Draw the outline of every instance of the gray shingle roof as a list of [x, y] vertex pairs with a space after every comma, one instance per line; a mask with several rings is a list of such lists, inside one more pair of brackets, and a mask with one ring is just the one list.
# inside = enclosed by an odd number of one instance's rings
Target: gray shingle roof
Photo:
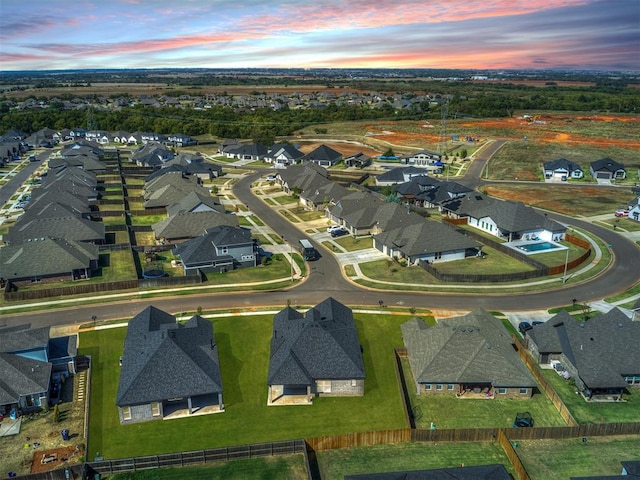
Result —
[[341, 153], [326, 145], [322, 144], [304, 156], [303, 161], [318, 162], [325, 162], [336, 163], [340, 161], [343, 157]]
[[324, 301], [307, 311], [304, 315], [288, 306], [274, 316], [274, 320], [268, 378], [268, 385], [309, 385], [318, 379], [334, 380], [341, 379], [365, 379], [364, 363], [352, 313], [349, 308], [330, 297]]
[[626, 387], [623, 375], [640, 375], [640, 322], [633, 322], [617, 307], [605, 314], [597, 315], [585, 322], [579, 322], [565, 312], [561, 312], [543, 324], [535, 326], [528, 334], [530, 341], [534, 342], [540, 353], [563, 353], [576, 368], [580, 377], [589, 388]]
[[614, 173], [619, 170], [625, 170], [624, 165], [608, 157], [591, 162], [590, 166], [593, 171], [608, 171]]
[[25, 278], [43, 276], [63, 274], [71, 274], [72, 270], [91, 268], [91, 261], [97, 261], [99, 257], [99, 247], [96, 245], [64, 239], [54, 239], [46, 238], [11, 245], [0, 248], [0, 277], [7, 279]]
[[206, 262], [219, 258], [229, 259], [233, 257], [228, 255], [220, 256], [216, 255], [216, 247], [244, 244], [252, 244], [251, 231], [247, 228], [224, 225], [207, 229], [203, 235], [181, 243], [174, 248], [173, 253], [180, 258], [185, 266]]
[[101, 222], [97, 222], [73, 216], [66, 217], [48, 218], [35, 217], [37, 218], [28, 218], [24, 221], [19, 221], [12, 227], [4, 238], [9, 244], [14, 245], [25, 243], [29, 240], [51, 238], [65, 239], [72, 242], [100, 242], [105, 240], [105, 225]]
[[392, 229], [373, 236], [378, 242], [400, 251], [410, 258], [431, 253], [453, 251], [480, 247], [481, 244], [466, 236], [438, 222], [425, 220], [420, 217], [418, 222], [406, 226]]
[[543, 164], [544, 170], [554, 171], [559, 169], [566, 170], [569, 172], [578, 171], [582, 171], [582, 169], [579, 165], [564, 158], [554, 160], [550, 161]]
[[167, 206], [167, 214], [170, 216], [174, 215], [178, 213], [198, 211], [217, 211], [224, 214], [225, 209], [221, 204], [219, 198], [208, 195], [203, 195], [197, 192], [190, 192], [177, 203]]
[[379, 183], [383, 182], [386, 183], [392, 182], [393, 183], [402, 183], [406, 181], [411, 177], [416, 176], [428, 176], [428, 171], [427, 169], [410, 166], [405, 167], [397, 167], [390, 170], [376, 177], [376, 181]]
[[4, 405], [13, 403], [17, 403], [20, 396], [48, 391], [51, 374], [52, 365], [49, 363], [31, 359], [16, 355], [5, 353], [0, 353], [0, 405]]
[[414, 318], [401, 326], [404, 343], [408, 351], [411, 368], [416, 381], [422, 383], [458, 383], [489, 382], [495, 387], [536, 387], [535, 381], [513, 348], [511, 337], [499, 320], [482, 310], [477, 310], [464, 316], [441, 319], [435, 327], [428, 327], [420, 318]]
[[31, 324], [26, 324], [15, 327], [0, 329], [0, 352], [5, 353], [17, 352], [26, 350], [45, 349], [49, 340], [49, 327], [31, 328]]
[[196, 212], [186, 212], [177, 214], [162, 220], [152, 225], [153, 230], [156, 238], [174, 239], [183, 238], [194, 238], [203, 234], [206, 229], [224, 225], [238, 226], [238, 219], [235, 215], [222, 213], [215, 211], [198, 211]]
[[222, 393], [222, 383], [219, 366], [218, 351], [211, 322], [196, 315], [183, 325], [178, 325], [174, 316], [152, 306], [149, 306], [133, 318], [129, 323], [125, 344], [116, 403], [118, 406], [135, 405], [181, 397], [218, 393]]

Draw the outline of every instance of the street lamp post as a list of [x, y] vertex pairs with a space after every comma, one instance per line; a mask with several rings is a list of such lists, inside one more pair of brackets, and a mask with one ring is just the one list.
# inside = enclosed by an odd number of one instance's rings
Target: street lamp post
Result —
[[294, 271], [293, 262], [294, 262], [293, 255], [293, 249], [290, 243], [290, 266], [291, 282], [295, 281], [294, 280], [293, 275], [294, 275]]

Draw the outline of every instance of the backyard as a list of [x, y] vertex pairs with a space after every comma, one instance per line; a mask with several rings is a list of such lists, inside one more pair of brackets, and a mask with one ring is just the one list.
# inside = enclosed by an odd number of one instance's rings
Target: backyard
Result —
[[115, 400], [119, 376], [118, 361], [121, 357], [126, 328], [115, 328], [81, 333], [81, 352], [92, 356], [94, 369], [92, 387], [88, 460], [98, 456], [113, 458], [235, 445], [373, 430], [406, 428], [401, 398], [395, 373], [395, 364], [392, 348], [402, 344], [399, 325], [410, 318], [411, 313], [398, 315], [355, 315], [367, 374], [364, 397], [351, 398], [327, 397], [314, 399], [313, 405], [267, 407], [267, 387], [266, 383], [272, 327], [272, 316], [234, 316], [214, 319], [213, 324], [219, 351], [226, 411], [220, 414], [166, 421], [155, 421], [123, 426], [119, 424]]

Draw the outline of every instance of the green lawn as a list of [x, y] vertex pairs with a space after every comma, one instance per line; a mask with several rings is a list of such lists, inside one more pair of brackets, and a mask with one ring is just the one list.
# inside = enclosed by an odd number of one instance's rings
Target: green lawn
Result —
[[[336, 243], [337, 243], [341, 246], [348, 251], [356, 251], [364, 249], [373, 248], [373, 242], [371, 237], [363, 237], [343, 236], [331, 240]], [[324, 242], [327, 244], [331, 242]]]
[[298, 203], [299, 199], [297, 196], [289, 195], [280, 195], [282, 196], [277, 196], [271, 197], [274, 201], [281, 205], [285, 205], [293, 203]]
[[482, 248], [485, 257], [471, 257], [461, 260], [447, 262], [437, 263], [433, 265], [440, 273], [465, 274], [475, 274], [479, 273], [486, 274], [503, 274], [523, 272], [534, 270], [534, 267], [528, 265], [495, 249], [485, 245]]
[[611, 476], [620, 475], [622, 467], [620, 462], [626, 460], [640, 460], [640, 436], [622, 436], [618, 437], [588, 437], [586, 443], [580, 438], [558, 440], [524, 441], [518, 441], [517, 452], [532, 480], [565, 480], [571, 477]]
[[503, 464], [513, 474], [509, 461], [499, 444], [490, 442], [448, 442], [430, 443], [415, 442], [407, 443], [322, 451], [318, 452], [317, 457], [322, 480], [342, 480], [345, 475], [441, 468], [459, 467], [461, 463], [469, 465]]
[[416, 415], [416, 428], [429, 429], [431, 422], [435, 423], [436, 427], [445, 429], [464, 428], [511, 427], [513, 421], [517, 412], [529, 411], [533, 416], [537, 426], [566, 426], [562, 419], [546, 396], [541, 393], [535, 393], [531, 399], [472, 399], [458, 398], [454, 395], [425, 395], [417, 396], [414, 388], [415, 384], [407, 360], [403, 359], [403, 366], [413, 409]]
[[187, 478], [191, 480], [209, 480], [214, 479], [237, 480], [307, 480], [306, 466], [302, 454], [282, 456], [258, 458], [215, 463], [201, 466], [157, 469], [111, 475], [103, 478], [110, 480], [181, 480]]
[[137, 226], [149, 226], [161, 221], [167, 218], [167, 215], [133, 215], [131, 219], [132, 225]]
[[267, 407], [267, 376], [270, 339], [272, 331], [272, 316], [230, 317], [213, 320], [214, 329], [219, 351], [226, 411], [220, 414], [167, 421], [154, 421], [124, 426], [119, 424], [115, 402], [119, 371], [117, 360], [121, 357], [126, 328], [119, 328], [81, 333], [81, 353], [92, 355], [94, 368], [92, 383], [88, 459], [93, 459], [99, 453], [106, 458], [113, 458], [273, 441], [362, 431], [404, 428], [405, 424], [401, 397], [395, 374], [393, 348], [402, 344], [399, 325], [409, 319], [411, 315], [356, 315], [356, 324], [359, 332], [367, 375], [364, 396], [355, 398], [328, 397], [315, 399], [313, 405]]
[[292, 209], [291, 208], [291, 213], [295, 215], [303, 221], [306, 222], [313, 221], [325, 218], [324, 211], [314, 211], [308, 210], [302, 207], [297, 207]]
[[576, 394], [576, 389], [572, 379], [565, 380], [561, 377], [553, 370], [546, 368], [543, 372], [544, 377], [549, 381], [579, 424], [609, 423], [626, 422], [640, 422], [640, 387], [630, 388], [631, 394], [626, 394], [622, 396], [625, 401], [616, 403], [602, 402], [591, 403], [587, 402], [583, 399], [582, 395]]

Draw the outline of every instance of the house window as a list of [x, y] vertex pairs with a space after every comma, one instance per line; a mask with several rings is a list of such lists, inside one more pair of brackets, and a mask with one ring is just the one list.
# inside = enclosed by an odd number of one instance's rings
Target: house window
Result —
[[447, 386], [447, 390], [449, 391], [453, 391], [454, 389], [454, 385], [452, 384], [448, 384]]
[[331, 381], [329, 380], [318, 380], [317, 383], [317, 392], [320, 393], [331, 393]]
[[123, 407], [122, 410], [122, 415], [124, 420], [131, 420], [132, 417], [131, 412], [131, 408], [129, 407]]
[[507, 389], [505, 387], [501, 387], [497, 389], [498, 394], [505, 394], [507, 393]]
[[441, 259], [442, 257], [442, 252], [436, 252], [434, 255], [434, 259]]
[[526, 388], [520, 388], [519, 391], [520, 394], [524, 394], [523, 395], [528, 393], [528, 389]]
[[432, 385], [430, 384], [425, 384], [424, 387], [424, 389], [430, 391], [432, 389]]
[[228, 252], [228, 247], [226, 246], [224, 246], [220, 248], [221, 255], [222, 254], [227, 254]]
[[353, 379], [351, 381], [351, 387], [356, 387], [357, 385], [357, 380]]
[[437, 384], [436, 386], [436, 390], [441, 391], [443, 388], [443, 384]]
[[159, 402], [152, 402], [151, 405], [152, 412], [152, 416], [159, 416], [160, 414], [160, 406]]

